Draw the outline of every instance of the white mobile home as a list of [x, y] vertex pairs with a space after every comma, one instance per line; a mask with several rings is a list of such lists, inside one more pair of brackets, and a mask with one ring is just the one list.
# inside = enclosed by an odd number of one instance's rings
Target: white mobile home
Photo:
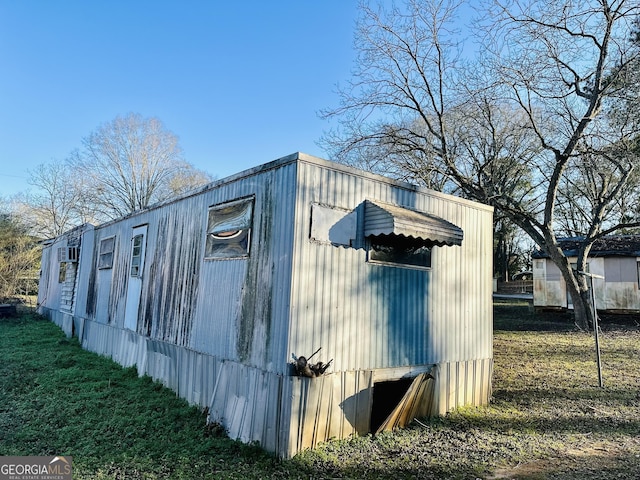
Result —
[[[38, 308], [71, 335], [77, 335], [83, 347], [158, 379], [192, 403], [209, 408], [209, 421], [222, 424], [232, 438], [259, 443], [266, 449], [286, 458], [323, 440], [365, 433], [406, 423], [416, 416], [442, 413], [461, 405], [487, 404], [492, 388], [492, 209], [484, 205], [399, 182], [302, 154], [295, 154], [215, 182], [191, 194], [100, 226], [83, 225], [49, 242], [44, 248]], [[324, 375], [313, 378], [296, 375], [292, 359], [317, 352], [312, 361], [332, 362]]]
[[[587, 260], [587, 271], [597, 276], [592, 277], [597, 309], [611, 312], [628, 313], [640, 311], [640, 235], [610, 235], [597, 240], [592, 247]], [[533, 253], [534, 307], [543, 308], [573, 309], [571, 298], [567, 292], [566, 285], [559, 269], [542, 250]], [[582, 238], [563, 238], [558, 241], [560, 247], [571, 264], [577, 264], [578, 251], [582, 242]]]

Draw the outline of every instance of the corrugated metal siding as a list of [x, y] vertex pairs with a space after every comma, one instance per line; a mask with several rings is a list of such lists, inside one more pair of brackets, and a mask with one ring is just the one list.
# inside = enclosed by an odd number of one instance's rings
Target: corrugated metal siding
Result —
[[[135, 226], [147, 224], [146, 253], [137, 332], [154, 339], [179, 345], [223, 358], [239, 361], [272, 371], [284, 372], [286, 368], [289, 295], [293, 225], [291, 221], [294, 207], [296, 163], [288, 163], [279, 168], [269, 169], [219, 185], [196, 195], [96, 228], [92, 265], [97, 265], [100, 240], [115, 235], [116, 239], [113, 269], [94, 270], [88, 277], [84, 316], [122, 328], [125, 311], [132, 231]], [[251, 252], [249, 259], [219, 260], [204, 260], [208, 207], [248, 196], [255, 196]]]
[[282, 433], [280, 412], [282, 404], [282, 376], [235, 362], [226, 361], [221, 363], [214, 390], [209, 407], [209, 421], [220, 423], [225, 426], [230, 437], [246, 443], [258, 442], [266, 449], [270, 451], [279, 451]]
[[492, 392], [493, 359], [482, 359], [459, 362], [449, 362], [438, 365], [435, 373], [436, 381], [436, 393], [433, 414], [443, 415], [456, 407], [464, 405], [488, 405]]
[[[75, 318], [61, 313], [55, 299], [48, 308], [53, 319], [69, 332], [75, 327], [84, 347], [157, 378], [193, 403], [209, 406], [212, 421], [222, 421], [232, 437], [259, 442], [266, 449], [286, 456], [324, 440], [368, 431], [375, 368], [414, 366], [436, 363], [448, 365], [440, 374], [437, 400], [439, 407], [486, 399], [490, 388], [491, 336], [491, 210], [471, 203], [394, 184], [377, 177], [304, 157], [287, 159], [231, 178], [193, 196], [96, 228], [95, 235], [87, 271], [84, 259], [79, 269], [86, 281], [85, 306], [77, 305]], [[360, 208], [366, 198], [432, 213], [462, 227], [465, 238], [462, 247], [435, 247], [430, 272], [367, 264], [362, 215], [358, 215], [358, 234], [351, 248], [309, 241], [311, 204], [326, 205], [349, 210]], [[203, 257], [208, 207], [248, 196], [255, 198], [251, 257], [241, 260], [205, 261]], [[146, 257], [137, 332], [123, 329], [132, 228], [148, 224]], [[332, 375], [311, 380], [288, 376], [290, 353], [308, 356], [319, 347], [323, 348], [314, 360], [334, 360]], [[96, 270], [100, 239], [116, 235], [113, 269]], [[54, 260], [49, 258], [49, 295], [59, 298]]]
[[211, 399], [220, 364], [220, 359], [164, 342], [159, 342], [129, 331], [86, 320], [82, 333], [79, 335], [83, 348], [101, 355], [109, 357], [125, 367], [136, 366], [140, 375], [147, 375], [174, 390], [190, 403], [203, 407], [208, 406]]
[[367, 371], [335, 373], [316, 378], [284, 377], [283, 397], [289, 399], [289, 411], [285, 410], [290, 419], [288, 449], [280, 453], [289, 458], [302, 449], [315, 447], [319, 443], [335, 438], [345, 438], [354, 434], [367, 434], [369, 427], [373, 390], [372, 371]]
[[[490, 208], [446, 196], [387, 183], [366, 174], [359, 175], [302, 162], [299, 168], [300, 191], [296, 213], [295, 249], [290, 342], [290, 350], [297, 355], [308, 355], [321, 346], [325, 361], [334, 357], [334, 371], [365, 369], [486, 358], [492, 358], [491, 249], [492, 245], [492, 213]], [[434, 214], [462, 228], [465, 238], [461, 247], [435, 247], [432, 254], [432, 268], [429, 272], [368, 264], [364, 248], [343, 248], [310, 241], [308, 228], [311, 203], [317, 203], [353, 210], [366, 199], [399, 205]]]
[[261, 172], [254, 176], [244, 177], [206, 193], [199, 208], [205, 212], [209, 206], [252, 195], [255, 199], [251, 251], [250, 258], [237, 260], [204, 261], [202, 266], [198, 305], [194, 319], [194, 332], [190, 346], [195, 349], [278, 373], [286, 372], [289, 297], [293, 224], [291, 220], [294, 208], [296, 164], [287, 164], [282, 167]]

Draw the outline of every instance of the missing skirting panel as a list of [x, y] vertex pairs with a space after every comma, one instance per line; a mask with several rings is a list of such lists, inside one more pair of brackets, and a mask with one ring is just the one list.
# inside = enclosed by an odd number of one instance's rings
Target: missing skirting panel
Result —
[[370, 431], [375, 433], [399, 404], [413, 382], [414, 378], [403, 378], [398, 380], [378, 382], [374, 383], [373, 396], [370, 424]]

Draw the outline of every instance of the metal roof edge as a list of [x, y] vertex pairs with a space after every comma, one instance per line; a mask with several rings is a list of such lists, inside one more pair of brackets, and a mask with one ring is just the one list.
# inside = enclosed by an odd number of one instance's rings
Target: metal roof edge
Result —
[[304, 163], [328, 168], [352, 175], [386, 184], [391, 184], [404, 189], [453, 202], [480, 210], [493, 212], [494, 207], [482, 203], [422, 187], [390, 178], [382, 175], [369, 172], [333, 161], [325, 159], [301, 152], [295, 152], [271, 161], [216, 180], [178, 196], [151, 205], [144, 209], [136, 211], [122, 217], [100, 224], [95, 228], [102, 228], [124, 219], [134, 217], [143, 213], [189, 198], [216, 188], [222, 185], [294, 163]]
[[387, 184], [391, 183], [396, 186], [407, 190], [411, 190], [434, 197], [440, 198], [481, 210], [493, 212], [495, 207], [472, 200], [467, 199], [454, 195], [441, 192], [398, 180], [378, 174], [369, 172], [361, 169], [340, 163], [331, 160], [327, 160], [300, 152], [291, 156], [297, 156], [297, 160], [301, 162], [315, 165], [322, 166], [371, 180]]

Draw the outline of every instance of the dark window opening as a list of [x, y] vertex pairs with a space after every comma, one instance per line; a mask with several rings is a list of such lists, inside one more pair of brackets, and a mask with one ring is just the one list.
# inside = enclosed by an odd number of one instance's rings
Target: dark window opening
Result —
[[406, 393], [413, 382], [414, 378], [403, 378], [398, 380], [381, 382], [375, 382], [373, 392], [373, 399], [370, 422], [370, 432], [376, 432], [379, 428], [398, 405]]
[[64, 283], [66, 280], [66, 276], [67, 266], [65, 262], [60, 262], [59, 265], [59, 270], [58, 283]]
[[397, 235], [379, 235], [369, 237], [370, 245], [368, 256], [370, 262], [404, 266], [415, 268], [427, 269], [431, 267], [431, 244], [427, 244], [424, 239], [419, 239]]

